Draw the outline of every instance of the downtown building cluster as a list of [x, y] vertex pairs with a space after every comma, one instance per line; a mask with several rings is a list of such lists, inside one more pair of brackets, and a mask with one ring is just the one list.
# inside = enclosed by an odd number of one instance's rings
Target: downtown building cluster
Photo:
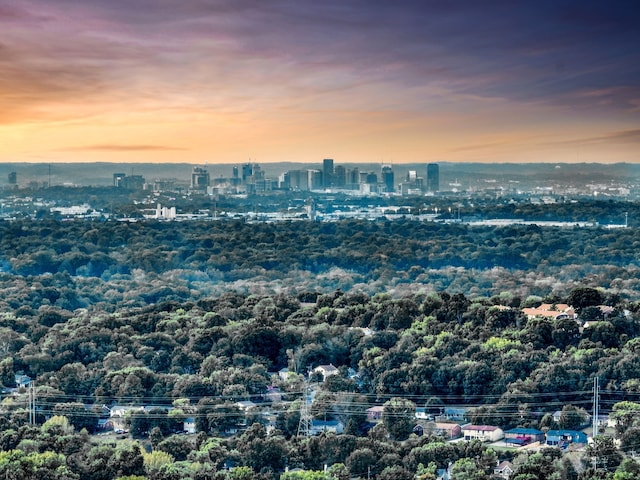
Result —
[[[190, 192], [213, 195], [262, 194], [274, 191], [311, 192], [342, 192], [361, 195], [380, 194], [398, 194], [402, 195], [433, 194], [439, 191], [439, 164], [431, 163], [421, 172], [417, 170], [409, 170], [404, 178], [397, 182], [392, 165], [382, 165], [378, 172], [362, 170], [359, 166], [334, 165], [334, 159], [324, 159], [320, 168], [304, 168], [287, 170], [276, 177], [271, 177], [256, 163], [248, 163], [232, 167], [230, 176], [212, 177], [206, 168], [198, 166], [193, 167], [188, 188]], [[156, 191], [165, 191], [181, 189], [175, 182], [166, 180], [157, 180], [148, 185], [139, 175], [129, 177], [118, 172], [114, 176], [114, 186], [129, 189], [152, 189]]]

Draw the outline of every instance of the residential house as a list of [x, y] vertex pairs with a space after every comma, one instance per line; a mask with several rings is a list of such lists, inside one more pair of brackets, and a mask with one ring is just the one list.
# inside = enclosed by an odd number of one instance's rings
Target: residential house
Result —
[[429, 420], [433, 418], [433, 415], [427, 413], [426, 408], [424, 407], [417, 407], [416, 410], [415, 414], [415, 418], [419, 420]]
[[267, 386], [266, 393], [262, 396], [266, 402], [277, 403], [282, 402], [282, 394], [279, 388], [274, 386]]
[[614, 307], [605, 305], [599, 305], [598, 304], [597, 309], [598, 307], [603, 318], [608, 318], [613, 312], [614, 314], [615, 309]]
[[456, 423], [438, 422], [428, 424], [428, 427], [432, 428], [433, 434], [443, 436], [449, 439], [454, 439], [459, 438], [462, 434], [462, 429], [460, 425]]
[[515, 470], [513, 464], [508, 461], [503, 461], [498, 463], [498, 464], [494, 469], [494, 475], [507, 480], [512, 476]]
[[576, 319], [576, 316], [574, 308], [566, 304], [543, 304], [536, 308], [523, 308], [522, 312], [526, 315], [528, 319], [539, 317], [553, 319]]
[[331, 364], [327, 365], [321, 365], [317, 367], [312, 371], [315, 373], [319, 373], [323, 376], [323, 381], [327, 381], [326, 380], [329, 376], [336, 375], [339, 373], [338, 368], [334, 366]]
[[504, 434], [503, 430], [496, 426], [482, 425], [473, 425], [469, 424], [462, 427], [463, 435], [465, 440], [472, 440], [477, 439], [483, 441], [487, 441], [492, 442], [497, 441], [503, 438]]
[[440, 415], [436, 416], [435, 420], [439, 422], [442, 421], [446, 421], [463, 422], [467, 421], [467, 408], [461, 407], [445, 407], [443, 413]]
[[128, 406], [116, 405], [110, 408], [110, 419], [114, 430], [122, 430], [126, 428], [126, 418], [129, 413], [134, 411], [138, 411], [140, 412], [144, 411], [144, 407], [140, 406]]
[[344, 429], [344, 425], [341, 421], [337, 420], [329, 420], [325, 421], [317, 420], [312, 420], [310, 426], [310, 430], [309, 430], [312, 435], [317, 435], [321, 433], [332, 433], [339, 434], [343, 433]]
[[249, 413], [251, 410], [255, 409], [257, 405], [254, 402], [250, 401], [239, 401], [234, 404], [245, 414]]
[[370, 422], [378, 422], [382, 420], [382, 416], [384, 408], [383, 406], [375, 406], [368, 409], [367, 410], [367, 420]]
[[20, 389], [21, 388], [26, 388], [30, 386], [32, 381], [32, 380], [29, 376], [21, 374], [15, 374], [14, 379], [16, 388]]
[[545, 433], [536, 429], [519, 427], [506, 431], [504, 434], [506, 444], [517, 446], [522, 446], [537, 442], [545, 442]]
[[105, 418], [99, 418], [97, 426], [97, 430], [102, 431], [109, 431], [114, 429], [113, 421], [109, 418], [103, 419]]
[[195, 417], [191, 416], [184, 418], [183, 425], [183, 430], [188, 434], [192, 434], [196, 433], [196, 421]]
[[587, 444], [587, 436], [584, 432], [573, 430], [549, 430], [546, 434], [546, 444], [550, 446], [556, 446], [562, 448], [567, 448], [571, 444]]

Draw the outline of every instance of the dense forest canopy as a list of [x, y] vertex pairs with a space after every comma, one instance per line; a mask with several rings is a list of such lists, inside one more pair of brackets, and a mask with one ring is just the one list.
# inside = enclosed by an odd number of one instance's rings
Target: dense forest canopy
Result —
[[[0, 285], [0, 384], [16, 389], [16, 373], [35, 380], [36, 426], [29, 423], [30, 397], [26, 389], [5, 390], [0, 405], [0, 475], [23, 470], [25, 478], [148, 479], [324, 478], [433, 479], [438, 469], [451, 466], [454, 478], [490, 479], [498, 459], [513, 459], [517, 480], [631, 478], [635, 469], [622, 455], [637, 448], [640, 404], [640, 283], [637, 229], [508, 227], [498, 228], [406, 221], [315, 223], [173, 222], [64, 222], [51, 220], [0, 222]], [[468, 409], [468, 422], [511, 428], [581, 428], [588, 423], [594, 376], [600, 379], [602, 409], [619, 419], [613, 437], [597, 437], [575, 465], [555, 447], [535, 453], [498, 452], [478, 442], [448, 443], [432, 432], [415, 436], [412, 413], [418, 407], [434, 417], [448, 407]], [[107, 405], [148, 406], [128, 414], [126, 439], [103, 440], [96, 433]], [[299, 436], [309, 380], [315, 395], [308, 414], [316, 421], [340, 421], [346, 426], [343, 435]], [[579, 319], [527, 317], [523, 307], [573, 305]], [[376, 427], [367, 418], [367, 408], [384, 405], [385, 413]], [[334, 365], [338, 373], [327, 378], [306, 372], [321, 365]], [[176, 435], [188, 417], [194, 419], [197, 435]], [[587, 468], [605, 454], [610, 462], [597, 473]], [[239, 401], [256, 403], [260, 414], [242, 411]], [[282, 472], [300, 467], [306, 473]], [[265, 410], [276, 419], [266, 421]]]
[[[82, 307], [142, 306], [164, 300], [185, 301], [232, 291], [256, 294], [307, 291], [358, 290], [370, 295], [385, 291], [399, 297], [407, 293], [445, 291], [473, 296], [491, 296], [507, 291], [521, 297], [552, 294], [566, 296], [574, 288], [581, 285], [606, 288], [627, 299], [637, 299], [640, 292], [640, 243], [637, 228], [544, 228], [533, 226], [486, 227], [405, 220], [375, 221], [248, 223], [240, 221], [190, 222], [62, 222], [53, 220], [0, 222], [0, 280], [6, 293], [2, 300], [10, 309], [22, 306], [39, 307], [43, 301], [71, 310]], [[30, 289], [33, 284], [43, 288]]]

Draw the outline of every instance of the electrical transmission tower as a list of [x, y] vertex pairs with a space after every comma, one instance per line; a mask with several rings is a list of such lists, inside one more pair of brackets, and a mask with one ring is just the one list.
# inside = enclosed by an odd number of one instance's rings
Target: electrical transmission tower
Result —
[[297, 434], [299, 436], [310, 436], [311, 426], [311, 416], [309, 406], [309, 385], [310, 369], [306, 378], [305, 379], [303, 393], [303, 398], [301, 403], [300, 412], [300, 417]]

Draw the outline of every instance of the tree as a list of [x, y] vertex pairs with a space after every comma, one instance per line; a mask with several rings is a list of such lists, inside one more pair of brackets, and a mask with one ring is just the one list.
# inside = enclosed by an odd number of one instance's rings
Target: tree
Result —
[[7, 452], [0, 452], [0, 478], [5, 478], [15, 480], [30, 480], [35, 479], [58, 480], [77, 480], [81, 478], [67, 467], [64, 455], [51, 452], [38, 453], [38, 452], [26, 453], [20, 450], [12, 450]]
[[577, 309], [578, 312], [585, 307], [600, 305], [603, 300], [603, 296], [599, 290], [588, 287], [580, 287], [571, 291], [566, 301], [572, 306]]
[[414, 403], [408, 400], [398, 397], [388, 400], [383, 406], [383, 412], [382, 416], [383, 422], [391, 438], [395, 440], [404, 440], [411, 434], [415, 425], [415, 417], [416, 407]]
[[351, 477], [364, 477], [371, 473], [371, 468], [377, 463], [377, 457], [373, 450], [366, 448], [362, 448], [354, 451], [347, 457], [345, 464], [350, 473]]
[[283, 470], [287, 463], [288, 453], [285, 439], [281, 436], [268, 436], [264, 438], [257, 437], [248, 442], [242, 442], [239, 446], [243, 462], [257, 472], [263, 469], [271, 469], [275, 471], [279, 471]]
[[463, 458], [456, 461], [451, 468], [451, 480], [488, 480], [489, 476], [472, 460], [467, 458]]
[[584, 461], [588, 465], [594, 465], [596, 469], [614, 470], [619, 466], [623, 459], [622, 455], [615, 446], [613, 437], [598, 435], [592, 439], [594, 440], [585, 448], [586, 457]]
[[230, 403], [231, 402], [220, 403], [216, 400], [211, 398], [204, 398], [199, 401], [197, 406], [198, 414], [196, 418], [196, 424], [198, 431], [223, 433], [228, 429], [237, 425], [243, 417], [243, 415], [238, 406]]
[[640, 427], [631, 427], [623, 432], [619, 437], [620, 443], [620, 449], [625, 452], [640, 452]]
[[375, 477], [379, 480], [413, 480], [414, 476], [411, 472], [399, 465], [392, 466], [386, 467]]
[[144, 466], [144, 461], [142, 453], [138, 444], [130, 442], [119, 443], [116, 448], [114, 454], [110, 460], [111, 468], [115, 471], [117, 476], [142, 475], [145, 473]]
[[425, 409], [428, 414], [435, 416], [442, 414], [444, 410], [445, 405], [441, 398], [436, 396], [430, 396], [425, 404]]
[[633, 459], [629, 458], [625, 458], [619, 466], [613, 476], [613, 480], [637, 480], [640, 476], [640, 464]]
[[576, 430], [580, 428], [587, 422], [588, 416], [587, 412], [582, 408], [571, 405], [564, 405], [562, 409], [558, 424], [561, 429]]
[[622, 401], [613, 405], [611, 415], [610, 415], [615, 424], [616, 434], [622, 434], [632, 427], [640, 424], [640, 403], [628, 401]]
[[94, 412], [88, 411], [83, 403], [64, 403], [60, 404], [56, 404], [53, 409], [54, 415], [65, 416], [77, 431], [84, 429], [91, 433], [96, 431], [98, 420], [98, 415]]
[[194, 447], [193, 441], [187, 436], [172, 435], [159, 442], [157, 446], [157, 449], [172, 455], [176, 461], [182, 461], [186, 460], [190, 452], [193, 451]]
[[556, 478], [560, 480], [559, 473], [562, 470], [558, 463], [562, 458], [562, 454], [560, 450], [556, 448], [545, 448], [537, 452], [520, 454], [514, 460], [515, 471], [512, 479], [517, 480], [550, 480]]
[[293, 472], [286, 472], [280, 475], [280, 480], [332, 480], [332, 476], [322, 471], [295, 471]]

